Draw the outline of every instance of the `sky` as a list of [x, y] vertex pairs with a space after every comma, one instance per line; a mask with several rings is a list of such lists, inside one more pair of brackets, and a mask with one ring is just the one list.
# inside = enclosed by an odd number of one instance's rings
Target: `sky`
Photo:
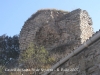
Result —
[[93, 26], [92, 26], [94, 30], [94, 32], [98, 31], [100, 28], [99, 22], [100, 18], [100, 0], [0, 0], [0, 36], [4, 34], [8, 35], [9, 36], [18, 35], [20, 33], [21, 29], [24, 24], [25, 21], [33, 14], [37, 11], [41, 9], [56, 9], [61, 10], [70, 11], [80, 8], [87, 11], [92, 19], [93, 23]]

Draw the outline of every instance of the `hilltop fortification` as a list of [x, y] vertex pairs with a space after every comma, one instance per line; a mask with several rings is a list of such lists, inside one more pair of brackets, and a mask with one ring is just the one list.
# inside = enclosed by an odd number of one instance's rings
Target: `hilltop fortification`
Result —
[[56, 49], [62, 51], [67, 50], [67, 52], [75, 48], [81, 44], [87, 39], [92, 36], [93, 32], [92, 25], [92, 21], [87, 12], [87, 11], [79, 9], [74, 10], [70, 12], [58, 10], [52, 9], [43, 9], [45, 10], [40, 10], [38, 11], [29, 18], [25, 23], [22, 28], [20, 32], [20, 39], [19, 37], [20, 49], [21, 51], [26, 49], [29, 43], [32, 42], [36, 45], [37, 45], [41, 46], [40, 45], [44, 46], [47, 50], [51, 50], [51, 51]]

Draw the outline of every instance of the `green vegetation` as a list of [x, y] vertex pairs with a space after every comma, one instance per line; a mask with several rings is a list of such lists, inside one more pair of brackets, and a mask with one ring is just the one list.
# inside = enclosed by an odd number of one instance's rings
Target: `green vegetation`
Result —
[[0, 75], [6, 75], [4, 74], [5, 70], [5, 66], [0, 66]]
[[56, 60], [54, 58], [50, 56], [47, 50], [43, 47], [38, 47], [36, 46], [32, 43], [30, 43], [30, 44], [27, 49], [27, 50], [24, 51], [21, 55], [22, 59], [21, 57], [21, 62], [23, 62], [24, 63], [26, 67], [24, 68], [39, 68], [37, 69], [41, 68], [45, 68], [45, 69], [50, 67], [50, 63], [51, 64]]
[[[32, 69], [30, 68], [39, 69], [45, 69], [50, 68], [51, 64], [55, 61], [55, 58], [49, 55], [48, 51], [42, 46], [40, 47], [36, 46], [32, 43], [30, 43], [30, 44], [26, 50], [22, 52], [20, 62], [21, 63], [25, 65], [23, 67], [27, 69]], [[29, 72], [34, 75], [39, 75], [40, 72], [41, 74], [41, 71], [33, 71], [35, 72], [31, 71], [33, 72]]]
[[19, 39], [18, 41], [19, 37], [18, 35], [14, 35], [13, 37], [8, 36], [4, 34], [5, 35], [0, 36], [0, 66], [10, 64], [8, 63], [12, 60], [10, 59], [16, 59], [14, 60], [18, 59], [20, 51], [19, 48]]

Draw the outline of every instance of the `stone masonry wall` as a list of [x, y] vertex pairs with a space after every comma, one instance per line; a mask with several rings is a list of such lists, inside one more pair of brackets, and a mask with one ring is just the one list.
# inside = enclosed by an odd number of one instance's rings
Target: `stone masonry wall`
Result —
[[[32, 42], [36, 45], [39, 46], [44, 46], [50, 53], [53, 56], [57, 59], [57, 61], [63, 57], [74, 49], [76, 48], [88, 39], [93, 35], [92, 22], [91, 18], [90, 17], [87, 12], [87, 11], [79, 9], [74, 10], [70, 12], [58, 10], [50, 9], [46, 9], [48, 10], [40, 10], [38, 11], [29, 18], [25, 23], [21, 30], [19, 38], [20, 48], [21, 51], [26, 50], [29, 44]], [[94, 74], [89, 72], [92, 72], [90, 71], [92, 67], [88, 66], [91, 65], [92, 65], [91, 63], [89, 64], [87, 63], [92, 62], [90, 59], [91, 58], [92, 60], [93, 54], [88, 55], [88, 54], [92, 52], [92, 50], [95, 51], [94, 54], [97, 50], [98, 51], [99, 47], [98, 48], [96, 51], [95, 47], [96, 48], [95, 46], [100, 46], [94, 44], [93, 48], [92, 46], [91, 46], [87, 48], [87, 49], [75, 56], [70, 59], [64, 64], [61, 66], [59, 67], [66, 68], [79, 68], [79, 71], [71, 72], [62, 72], [64, 71], [58, 72], [53, 72], [49, 75], [82, 75], [88, 75], [88, 73], [92, 75]], [[98, 55], [97, 57], [99, 57]], [[94, 57], [93, 60], [94, 61]], [[95, 65], [94, 63], [93, 64], [94, 65]], [[96, 66], [92, 66], [94, 67]], [[87, 53], [87, 56], [86, 55]]]
[[51, 46], [52, 48], [54, 44], [55, 47], [55, 44], [60, 37], [58, 33], [59, 33], [59, 31], [55, 23], [55, 19], [57, 20], [61, 17], [62, 17], [69, 12], [65, 12], [53, 10], [41, 10], [39, 11], [26, 21], [20, 33], [20, 38], [19, 40], [20, 44], [20, 48], [21, 50], [25, 50], [28, 45], [30, 42], [34, 42], [34, 44], [40, 45], [44, 45], [46, 47], [50, 49]]
[[[81, 24], [80, 28], [81, 30], [81, 34], [80, 38], [82, 38], [81, 43], [82, 43], [88, 39], [90, 35], [91, 37], [93, 33], [93, 31], [91, 33], [91, 30], [93, 30], [92, 26], [92, 21], [87, 12], [88, 11], [83, 10], [80, 16], [81, 22], [80, 26]], [[84, 13], [84, 14], [83, 15], [83, 13]]]
[[[26, 49], [28, 45], [32, 42], [36, 45], [40, 46], [40, 45], [44, 46], [47, 50], [52, 50], [52, 51], [56, 49], [57, 50], [59, 48], [59, 49], [63, 51], [66, 50], [68, 52], [72, 50], [81, 44], [87, 39], [92, 36], [93, 32], [92, 27], [91, 28], [92, 23], [91, 19], [86, 11], [79, 9], [74, 10], [70, 12], [65, 11], [55, 10], [47, 9], [49, 10], [41, 10], [31, 16], [25, 23], [21, 30], [19, 40], [20, 45], [20, 49], [21, 51]], [[63, 47], [61, 46], [65, 46], [62, 50], [62, 48], [60, 49], [59, 47]]]
[[59, 67], [54, 71], [53, 71], [48, 75], [100, 75], [100, 39], [98, 40], [88, 47], [83, 50], [79, 53], [72, 57], [67, 61]]

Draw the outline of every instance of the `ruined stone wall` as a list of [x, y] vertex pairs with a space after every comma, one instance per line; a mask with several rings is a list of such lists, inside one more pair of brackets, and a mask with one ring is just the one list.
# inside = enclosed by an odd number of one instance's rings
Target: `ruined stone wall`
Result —
[[58, 71], [56, 70], [51, 72], [49, 75], [100, 75], [100, 39], [98, 40], [88, 47], [83, 50], [79, 53], [72, 57], [67, 61], [59, 67], [58, 68], [57, 67]]
[[[27, 20], [24, 25], [20, 33], [20, 37], [19, 40], [20, 44], [20, 48], [21, 50], [25, 50], [28, 45], [30, 42], [34, 42], [34, 44], [41, 45], [46, 45], [44, 46], [50, 49], [50, 47], [51, 47], [55, 44], [52, 43], [54, 43], [59, 39], [60, 39], [60, 37], [58, 33], [59, 33], [58, 29], [55, 23], [55, 19], [57, 20], [61, 17], [68, 13], [69, 12], [64, 12], [53, 10], [41, 10], [39, 11], [35, 14], [31, 15], [33, 16]], [[59, 16], [57, 14], [58, 12]], [[53, 44], [52, 46], [51, 44], [52, 44]]]
[[26, 49], [29, 43], [33, 42], [36, 45], [40, 46], [40, 45], [44, 46], [47, 50], [59, 50], [59, 49], [63, 51], [66, 50], [68, 52], [72, 50], [81, 44], [87, 39], [92, 36], [93, 32], [92, 27], [91, 28], [92, 23], [91, 19], [86, 11], [79, 9], [74, 10], [70, 12], [57, 10], [53, 10], [47, 9], [49, 10], [40, 10], [38, 11], [29, 18], [25, 23], [21, 30], [19, 40], [20, 45], [20, 49], [21, 51]]
[[[82, 43], [87, 40], [89, 36], [92, 36], [93, 32], [94, 31], [91, 32], [92, 29], [93, 31], [92, 24], [92, 20], [89, 16], [87, 12], [88, 11], [83, 10], [80, 14], [81, 14], [80, 16], [81, 22], [80, 23], [81, 27], [80, 25], [81, 33], [80, 39], [81, 38], [82, 39], [81, 42]], [[83, 13], [84, 13], [84, 14], [83, 15]]]
[[[65, 55], [70, 52], [84, 42], [90, 37], [92, 36], [93, 32], [92, 25], [92, 21], [87, 12], [87, 11], [79, 9], [74, 10], [70, 12], [58, 10], [47, 9], [49, 10], [40, 10], [38, 11], [29, 18], [25, 23], [21, 30], [19, 38], [20, 48], [21, 51], [26, 50], [29, 44], [32, 42], [36, 45], [39, 46], [43, 46], [47, 49], [46, 50], [50, 51], [51, 54], [54, 55], [55, 58], [61, 58]], [[67, 68], [79, 67], [80, 71], [80, 73], [77, 70], [78, 74], [81, 75], [84, 75], [89, 72], [91, 72], [87, 70], [91, 67], [87, 67], [90, 64], [87, 63], [87, 61], [90, 61], [90, 57], [92, 57], [91, 55], [87, 55], [87, 58], [84, 54], [88, 53], [88, 54], [92, 52], [92, 48], [94, 52], [95, 50], [96, 52], [95, 46], [90, 46], [87, 50], [86, 48], [86, 53], [85, 51], [73, 57], [60, 67], [64, 68], [69, 67]], [[64, 72], [60, 71], [62, 72], [53, 72], [49, 75], [65, 75], [63, 74], [73, 75], [77, 74], [76, 72]], [[87, 68], [84, 70], [84, 63]], [[98, 47], [97, 51], [99, 49]], [[83, 74], [80, 74], [81, 72]]]

